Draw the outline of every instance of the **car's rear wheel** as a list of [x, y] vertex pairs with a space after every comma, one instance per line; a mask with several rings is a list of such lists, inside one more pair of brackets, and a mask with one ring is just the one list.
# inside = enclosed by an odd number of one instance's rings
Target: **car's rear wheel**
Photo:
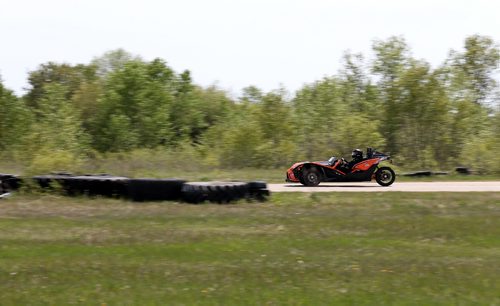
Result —
[[316, 186], [320, 184], [321, 180], [321, 176], [320, 172], [316, 169], [314, 168], [310, 168], [312, 169], [304, 169], [302, 173], [302, 178], [301, 183], [306, 186]]
[[378, 184], [382, 186], [389, 186], [394, 183], [396, 177], [395, 173], [391, 168], [387, 167], [382, 167], [378, 169], [376, 173], [375, 178]]

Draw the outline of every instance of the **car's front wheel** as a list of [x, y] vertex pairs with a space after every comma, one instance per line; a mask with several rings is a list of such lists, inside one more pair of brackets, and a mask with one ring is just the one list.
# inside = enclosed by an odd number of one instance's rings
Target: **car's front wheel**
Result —
[[306, 186], [318, 186], [321, 181], [321, 176], [320, 172], [316, 169], [314, 168], [310, 168], [312, 169], [304, 169], [302, 173], [302, 178], [301, 183]]
[[375, 178], [378, 184], [382, 186], [390, 186], [395, 180], [396, 176], [394, 171], [389, 167], [382, 167], [377, 170], [377, 171], [375, 175]]

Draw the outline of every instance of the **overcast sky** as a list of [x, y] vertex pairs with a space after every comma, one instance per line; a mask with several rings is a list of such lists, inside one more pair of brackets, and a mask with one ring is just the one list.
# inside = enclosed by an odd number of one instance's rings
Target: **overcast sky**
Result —
[[255, 85], [266, 90], [277, 89], [281, 84], [292, 92], [303, 85], [338, 72], [343, 51], [349, 50], [371, 56], [370, 47], [374, 39], [385, 39], [393, 35], [401, 35], [406, 38], [415, 57], [427, 59], [434, 67], [444, 61], [450, 48], [461, 49], [466, 36], [476, 34], [487, 35], [500, 42], [500, 1], [486, 0], [361, 0], [357, 1], [311, 0], [166, 0], [0, 0], [0, 74], [5, 86], [21, 94], [26, 86], [27, 73], [45, 62], [87, 63], [93, 58], [113, 49], [122, 48], [147, 60], [160, 56], [177, 71], [190, 69], [195, 82], [202, 85], [217, 85], [237, 95], [244, 86]]

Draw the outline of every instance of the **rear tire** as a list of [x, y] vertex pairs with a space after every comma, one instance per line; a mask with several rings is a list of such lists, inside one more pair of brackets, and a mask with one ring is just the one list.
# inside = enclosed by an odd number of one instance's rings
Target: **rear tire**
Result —
[[378, 184], [385, 187], [393, 184], [395, 180], [396, 176], [394, 171], [389, 167], [382, 167], [377, 170], [377, 171], [375, 175], [375, 178]]
[[306, 186], [312, 187], [317, 186], [320, 184], [321, 180], [321, 176], [320, 172], [316, 169], [314, 168], [310, 168], [312, 169], [304, 169], [302, 173], [302, 178], [301, 183]]

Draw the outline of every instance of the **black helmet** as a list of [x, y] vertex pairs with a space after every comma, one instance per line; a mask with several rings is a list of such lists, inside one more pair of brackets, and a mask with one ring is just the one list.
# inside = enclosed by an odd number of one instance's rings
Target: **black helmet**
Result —
[[360, 149], [356, 149], [352, 151], [352, 158], [355, 159], [362, 159], [363, 157], [363, 153]]

